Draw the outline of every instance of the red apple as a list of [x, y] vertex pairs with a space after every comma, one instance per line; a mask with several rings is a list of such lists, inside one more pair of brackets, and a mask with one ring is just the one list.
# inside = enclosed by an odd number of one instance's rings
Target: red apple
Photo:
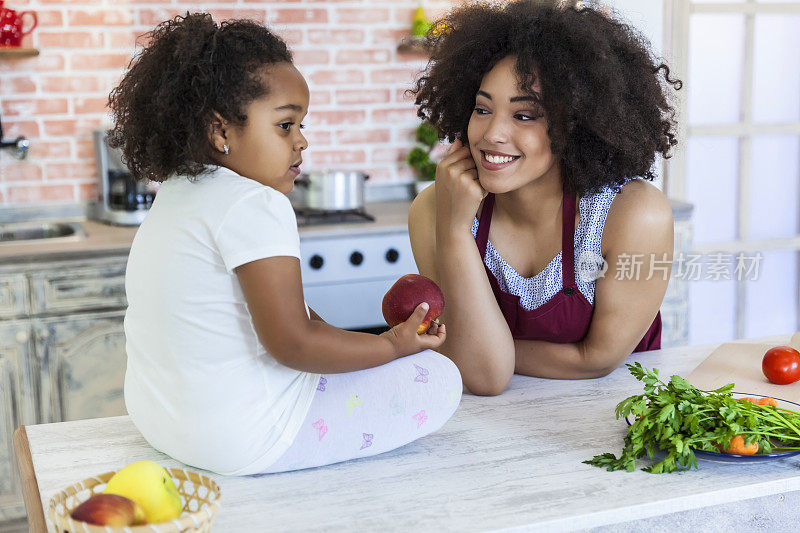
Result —
[[431, 322], [441, 315], [445, 307], [445, 301], [444, 294], [435, 282], [425, 276], [414, 274], [409, 274], [401, 277], [390, 288], [384, 296], [382, 303], [382, 312], [387, 323], [392, 327], [405, 321], [409, 318], [418, 305], [424, 302], [428, 303], [430, 307], [417, 331], [418, 335], [426, 332], [430, 326]]
[[118, 527], [145, 524], [145, 514], [143, 509], [139, 504], [128, 498], [114, 494], [97, 494], [82, 503], [72, 511], [71, 516], [74, 520], [85, 522], [96, 525]]

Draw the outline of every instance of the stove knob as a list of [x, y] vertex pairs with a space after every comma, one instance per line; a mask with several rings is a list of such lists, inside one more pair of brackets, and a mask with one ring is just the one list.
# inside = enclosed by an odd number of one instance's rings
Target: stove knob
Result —
[[350, 260], [351, 265], [358, 266], [363, 263], [364, 257], [362, 253], [358, 251], [354, 251], [350, 256], [349, 260]]
[[385, 257], [386, 261], [390, 263], [394, 263], [398, 261], [399, 257], [399, 253], [395, 248], [391, 248], [386, 252]]
[[315, 254], [310, 258], [309, 263], [312, 269], [318, 270], [322, 267], [324, 263], [324, 259], [319, 255]]

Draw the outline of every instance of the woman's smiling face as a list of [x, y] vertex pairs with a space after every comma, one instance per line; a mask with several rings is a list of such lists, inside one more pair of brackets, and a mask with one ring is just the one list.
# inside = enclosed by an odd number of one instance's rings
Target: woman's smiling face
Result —
[[[552, 169], [558, 159], [552, 154], [547, 133], [548, 124], [542, 108], [529, 96], [520, 92], [514, 67], [516, 59], [512, 56], [507, 56], [498, 62], [483, 78], [476, 98], [475, 107], [469, 121], [467, 134], [471, 153], [476, 163], [481, 186], [489, 192], [498, 194], [515, 190], [537, 179]], [[533, 88], [539, 94], [541, 90], [538, 80]]]

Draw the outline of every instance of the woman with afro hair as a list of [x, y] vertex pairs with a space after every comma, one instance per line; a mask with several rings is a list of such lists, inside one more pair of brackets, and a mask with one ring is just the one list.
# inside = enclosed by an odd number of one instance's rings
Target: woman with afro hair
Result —
[[409, 233], [418, 270], [438, 283], [445, 293], [448, 336], [440, 350], [457, 364], [467, 389], [478, 395], [497, 395], [506, 389], [513, 374], [562, 379], [597, 378], [612, 372], [633, 352], [660, 348], [661, 324], [659, 309], [668, 285], [673, 249], [673, 218], [665, 195], [651, 183], [656, 153], [666, 156], [676, 143], [670, 91], [682, 83], [669, 77], [669, 67], [654, 58], [645, 39], [629, 26], [592, 9], [519, 1], [502, 5], [477, 3], [459, 7], [435, 24], [428, 36], [432, 58], [413, 89], [420, 117], [432, 123], [453, 145], [437, 167], [435, 184], [416, 197], [409, 214]]

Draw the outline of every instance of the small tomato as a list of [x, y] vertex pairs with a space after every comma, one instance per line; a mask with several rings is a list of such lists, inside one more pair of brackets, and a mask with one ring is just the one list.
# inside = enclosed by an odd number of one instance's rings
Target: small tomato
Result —
[[767, 351], [762, 360], [762, 370], [767, 379], [772, 383], [784, 385], [796, 382], [800, 379], [800, 352], [788, 346], [777, 346]]

